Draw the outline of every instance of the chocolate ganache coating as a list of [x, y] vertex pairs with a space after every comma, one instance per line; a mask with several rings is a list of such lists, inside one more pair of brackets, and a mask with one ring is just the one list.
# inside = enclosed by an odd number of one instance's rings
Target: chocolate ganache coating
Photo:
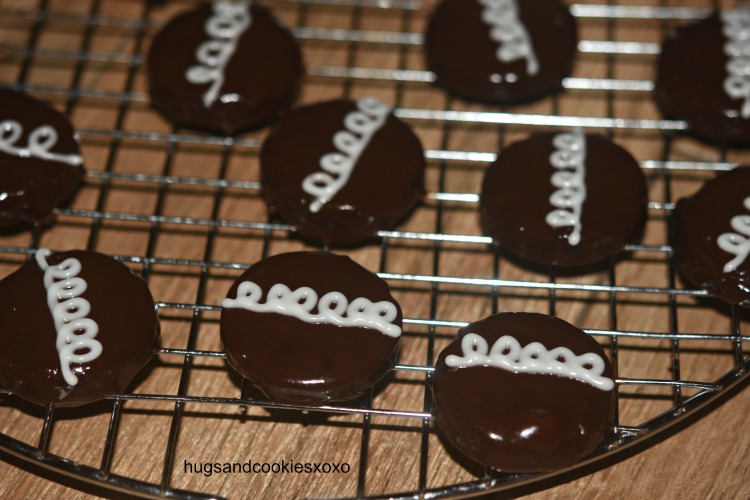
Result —
[[[679, 28], [664, 40], [658, 60], [654, 93], [657, 103], [667, 118], [686, 120], [689, 131], [706, 140], [722, 144], [750, 144], [750, 114], [742, 115], [750, 88], [742, 76], [733, 78], [728, 71], [729, 65], [742, 69], [739, 59], [734, 62], [724, 47], [733, 44], [739, 51], [750, 35], [750, 14], [744, 22], [746, 33], [742, 36], [743, 42], [733, 42], [724, 34], [721, 13], [715, 13], [707, 18]], [[724, 87], [728, 84], [734, 87], [743, 97], [732, 97]], [[742, 8], [735, 9], [741, 12]]]
[[51, 222], [53, 209], [71, 198], [77, 189], [85, 173], [75, 133], [71, 124], [61, 113], [44, 103], [22, 93], [0, 88], [0, 172], [0, 227], [9, 227], [24, 223], [43, 224]]
[[750, 166], [741, 166], [720, 175], [709, 181], [694, 195], [680, 200], [674, 213], [675, 229], [674, 241], [676, 261], [681, 273], [691, 284], [705, 289], [713, 295], [729, 303], [750, 307]]
[[[613, 368], [598, 343], [584, 332], [560, 319], [535, 313], [502, 313], [480, 320], [461, 329], [458, 337], [442, 351], [435, 366], [432, 388], [438, 425], [447, 439], [469, 458], [480, 464], [506, 472], [534, 472], [554, 470], [574, 464], [591, 453], [612, 433], [615, 397]], [[502, 336], [512, 336], [521, 349], [536, 341], [550, 351], [564, 346], [576, 356], [592, 353], [600, 358], [602, 371], [595, 379], [598, 385], [552, 373], [527, 373], [482, 363], [470, 366], [449, 366], [450, 356], [465, 356], [462, 341], [470, 334], [480, 336], [491, 348]], [[519, 364], [545, 364], [544, 351], [533, 349], [540, 354]], [[515, 361], [514, 352], [509, 357]]]
[[[40, 405], [61, 407], [82, 405], [122, 392], [140, 370], [147, 364], [159, 347], [159, 325], [153, 299], [145, 281], [136, 275], [125, 265], [103, 254], [79, 250], [51, 253], [46, 259], [47, 271], [42, 269], [39, 259], [45, 262], [43, 249], [0, 283], [0, 345], [0, 385], [23, 399]], [[51, 291], [55, 306], [64, 307], [68, 320], [61, 323], [77, 326], [72, 334], [66, 336], [63, 329], [57, 326], [48, 302], [48, 287]], [[79, 342], [90, 346], [73, 349], [68, 358], [58, 345], [68, 348]], [[100, 344], [101, 352], [92, 359], [76, 362], [76, 356], [86, 358]], [[78, 261], [80, 269], [71, 264], [70, 258]], [[49, 275], [50, 287], [45, 282], [45, 274]]]
[[303, 72], [301, 51], [292, 34], [274, 18], [267, 9], [249, 2], [234, 2], [220, 1], [206, 4], [173, 18], [154, 38], [148, 57], [148, 66], [152, 104], [178, 125], [221, 133], [230, 134], [261, 126], [273, 121], [295, 101]]
[[577, 25], [567, 6], [557, 0], [443, 0], [438, 6], [430, 18], [425, 37], [425, 50], [428, 67], [435, 73], [436, 83], [456, 95], [465, 99], [498, 104], [510, 104], [536, 99], [561, 88], [563, 79], [570, 74], [577, 48]]
[[[262, 188], [270, 210], [295, 227], [302, 237], [317, 243], [340, 245], [354, 244], [378, 235], [378, 231], [392, 228], [420, 202], [424, 194], [425, 159], [421, 143], [410, 127], [395, 117], [388, 107], [369, 97], [358, 101], [334, 100], [296, 108], [280, 121], [264, 143], [261, 152], [261, 172]], [[325, 167], [327, 159], [332, 163]], [[331, 193], [323, 194], [329, 188]]]
[[[332, 401], [354, 399], [374, 385], [393, 367], [397, 356], [402, 315], [399, 305], [390, 294], [387, 283], [347, 257], [315, 252], [296, 252], [272, 256], [255, 264], [240, 276], [229, 291], [221, 315], [221, 336], [230, 366], [275, 402], [294, 404], [319, 405]], [[237, 298], [242, 282], [253, 282], [260, 288], [250, 302], [255, 311], [228, 301]], [[351, 307], [364, 308], [368, 317], [374, 314], [382, 319], [381, 326], [388, 326], [389, 335], [364, 321], [355, 321], [357, 314], [352, 314]], [[278, 300], [280, 284], [287, 288], [280, 293], [294, 303], [284, 305]], [[390, 315], [380, 316], [383, 305], [378, 302], [388, 302]], [[325, 296], [335, 291], [342, 295], [331, 302]], [[374, 313], [368, 302], [374, 303]], [[339, 312], [332, 315], [331, 307]], [[299, 304], [307, 304], [306, 310]]]
[[[627, 151], [602, 136], [584, 134], [579, 128], [567, 133], [542, 133], [513, 144], [501, 152], [496, 160], [486, 171], [480, 198], [480, 211], [484, 228], [498, 242], [511, 253], [538, 264], [565, 267], [592, 265], [614, 256], [628, 244], [636, 242], [641, 234], [646, 220], [647, 200], [646, 180], [637, 162]], [[554, 143], [561, 140], [578, 141], [580, 148], [574, 150], [572, 145]], [[555, 215], [559, 218], [572, 218], [569, 225], [560, 220], [552, 224], [548, 219]], [[555, 167], [553, 153], [561, 162]], [[576, 196], [580, 203], [576, 214]], [[580, 223], [577, 230], [573, 221]], [[582, 158], [577, 165], [573, 160]]]

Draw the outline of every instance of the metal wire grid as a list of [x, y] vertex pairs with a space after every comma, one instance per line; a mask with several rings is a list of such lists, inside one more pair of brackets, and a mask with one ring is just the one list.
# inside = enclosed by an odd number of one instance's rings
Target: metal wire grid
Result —
[[[658, 42], [616, 41], [617, 20], [650, 19], [659, 21], [664, 29], [673, 20], [681, 21], [703, 17], [708, 9], [667, 6], [571, 5], [571, 11], [583, 22], [603, 18], [607, 40], [581, 40], [579, 52], [604, 55], [607, 73], [601, 78], [569, 78], [563, 83], [567, 90], [606, 95], [606, 116], [561, 115], [563, 95], [552, 97], [550, 114], [465, 109], [449, 98], [444, 109], [403, 107], [411, 86], [428, 85], [434, 78], [428, 71], [408, 68], [409, 48], [421, 46], [421, 34], [407, 31], [413, 18], [425, 15], [426, 6], [414, 1], [278, 0], [271, 7], [296, 11], [295, 35], [304, 43], [322, 42], [345, 46], [345, 65], [310, 65], [307, 79], [340, 82], [343, 95], [350, 95], [359, 81], [378, 82], [395, 90], [396, 115], [410, 122], [436, 124], [440, 131], [439, 147], [425, 151], [435, 173], [435, 185], [426, 202], [434, 219], [434, 229], [381, 231], [377, 270], [380, 276], [397, 286], [425, 288], [428, 296], [427, 316], [406, 318], [405, 324], [426, 340], [422, 362], [397, 365], [395, 372], [418, 374], [425, 389], [421, 410], [377, 407], [372, 391], [361, 404], [316, 408], [288, 407], [253, 398], [243, 382], [240, 397], [189, 395], [190, 376], [202, 376], [195, 359], [224, 357], [223, 351], [198, 349], [199, 333], [208, 313], [220, 310], [207, 292], [210, 276], [218, 270], [236, 271], [246, 268], [250, 262], [213, 259], [223, 229], [262, 235], [262, 257], [273, 253], [272, 245], [293, 235], [293, 228], [272, 220], [241, 220], [222, 217], [221, 206], [230, 191], [255, 194], [261, 186], [254, 180], [233, 180], [228, 176], [233, 156], [260, 148], [260, 137], [227, 138], [195, 134], [176, 129], [169, 131], [130, 131], [125, 123], [134, 104], [148, 102], [148, 96], [135, 85], [144, 60], [143, 50], [148, 34], [158, 29], [151, 2], [138, 3], [139, 17], [106, 14], [110, 1], [92, 0], [87, 14], [68, 14], [51, 0], [40, 0], [36, 8], [3, 6], [2, 18], [30, 23], [25, 44], [4, 43], [2, 50], [9, 58], [21, 58], [15, 81], [2, 81], [2, 85], [64, 100], [64, 110], [72, 116], [84, 98], [116, 101], [116, 119], [110, 128], [78, 128], [83, 140], [107, 144], [102, 169], [89, 170], [88, 183], [97, 187], [94, 209], [58, 209], [58, 217], [87, 226], [86, 248], [96, 249], [105, 237], [108, 223], [141, 224], [148, 228], [147, 246], [143, 254], [115, 256], [137, 267], [148, 280], [160, 266], [199, 270], [194, 302], [158, 302], [160, 316], [181, 310], [190, 326], [183, 348], [165, 348], [161, 356], [182, 359], [178, 387], [174, 393], [124, 394], [113, 398], [107, 434], [99, 467], [79, 465], [50, 453], [49, 444], [56, 411], [47, 409], [37, 443], [23, 442], [0, 433], [0, 449], [60, 472], [115, 489], [151, 496], [203, 496], [172, 486], [177, 443], [184, 424], [186, 403], [248, 408], [257, 407], [358, 414], [361, 432], [356, 497], [369, 496], [368, 457], [374, 417], [385, 416], [420, 421], [419, 465], [416, 490], [397, 494], [428, 497], [492, 491], [542, 479], [546, 476], [509, 476], [486, 471], [480, 480], [437, 486], [430, 484], [428, 457], [435, 450], [429, 439], [431, 432], [430, 372], [442, 332], [465, 325], [465, 321], [444, 316], [439, 303], [456, 288], [491, 301], [491, 312], [497, 312], [512, 295], [539, 292], [548, 313], [555, 314], [568, 293], [601, 294], [610, 327], [586, 329], [589, 333], [607, 340], [612, 361], [618, 366], [623, 341], [636, 338], [651, 343], [667, 340], [672, 361], [671, 378], [617, 376], [618, 388], [664, 386], [671, 392], [671, 407], [634, 426], [616, 422], [616, 439], [602, 447], [588, 464], [665, 429], [742, 379], [750, 362], [742, 345], [750, 339], [742, 330], [747, 326], [738, 308], [731, 308], [729, 330], [687, 333], [678, 321], [685, 297], [704, 298], [705, 291], [679, 288], [668, 243], [633, 245], [626, 250], [667, 264], [667, 287], [636, 283], [619, 284], [617, 260], [610, 263], [601, 282], [587, 282], [554, 275], [507, 279], [500, 268], [510, 266], [487, 236], [446, 230], [452, 207], [471, 207], [479, 200], [476, 192], [452, 191], [451, 169], [480, 169], [495, 158], [495, 152], [458, 150], [450, 146], [460, 126], [490, 127], [498, 133], [500, 147], [508, 143], [515, 128], [584, 126], [613, 135], [619, 130], [639, 130], [656, 136], [662, 143], [662, 158], [640, 161], [654, 183], [663, 185], [662, 200], [650, 202], [650, 218], [664, 218], [667, 228], [674, 200], [672, 178], [686, 172], [702, 175], [734, 167], [730, 150], [713, 151], [715, 160], [673, 159], [675, 136], [686, 124], [670, 120], [619, 117], [614, 108], [618, 92], [648, 93], [653, 87], [652, 81], [617, 78], [618, 55], [646, 56], [658, 53]], [[127, 400], [174, 402], [160, 481], [153, 483], [118, 475], [111, 470], [117, 448], [129, 445], [116, 441], [124, 406]], [[686, 341], [708, 341], [706, 352], [731, 346], [731, 369], [715, 380], [689, 380], [680, 374]], [[620, 319], [622, 302], [630, 294], [650, 296], [666, 303], [670, 327], [657, 332], [631, 329]], [[166, 227], [199, 228], [206, 236], [201, 259], [185, 259], [159, 256], [158, 242]], [[216, 178], [172, 174], [179, 149], [193, 145], [218, 147], [221, 159]], [[149, 214], [107, 211], [108, 198], [117, 182], [128, 182], [156, 193], [155, 209]], [[116, 171], [117, 157], [129, 148], [132, 140], [147, 143], [165, 152], [161, 173], [128, 173]], [[166, 208], [170, 188], [191, 186], [210, 189], [211, 216], [169, 215]], [[441, 270], [456, 248], [491, 256], [492, 277], [447, 275]], [[121, 89], [111, 90], [82, 85], [85, 66], [94, 63], [111, 63], [125, 66], [125, 77]], [[48, 58], [73, 69], [69, 85], [30, 83], [29, 74], [36, 58]], [[77, 51], [40, 47], [39, 39], [55, 23], [74, 25], [82, 34]], [[398, 248], [412, 248], [429, 255], [430, 273], [388, 272]], [[357, 65], [357, 50], [371, 43], [398, 54], [398, 69], [369, 68]], [[129, 50], [102, 52], [93, 47], [94, 32], [103, 26], [129, 30], [131, 41]], [[383, 9], [396, 12], [404, 29], [399, 32], [374, 31], [361, 28], [368, 13]], [[305, 25], [315, 8], [345, 10], [349, 28], [317, 28]], [[34, 228], [27, 244], [0, 246], [4, 259], [13, 263], [41, 245], [45, 230]], [[12, 407], [18, 401], [8, 396], [1, 404]]]

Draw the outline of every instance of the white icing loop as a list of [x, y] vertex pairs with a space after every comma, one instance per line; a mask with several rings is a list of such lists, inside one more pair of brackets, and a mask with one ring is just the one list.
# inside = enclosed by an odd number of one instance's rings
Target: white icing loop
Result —
[[383, 125], [391, 112], [391, 108], [372, 98], [364, 98], [357, 101], [358, 110], [348, 113], [344, 119], [345, 130], [339, 131], [333, 136], [333, 143], [339, 151], [325, 154], [320, 160], [320, 166], [323, 171], [311, 173], [303, 180], [302, 187], [305, 192], [315, 197], [309, 205], [310, 212], [316, 213], [346, 185], [359, 158], [369, 143], [372, 137]]
[[478, 0], [484, 7], [481, 16], [483, 21], [490, 26], [490, 38], [499, 44], [496, 54], [499, 61], [506, 63], [525, 58], [528, 75], [536, 75], [539, 70], [539, 63], [532, 44], [531, 38], [519, 16], [519, 8], [516, 0]]
[[206, 108], [210, 108], [219, 95], [225, 79], [225, 69], [236, 50], [238, 41], [244, 32], [249, 28], [252, 20], [248, 2], [219, 1], [213, 4], [213, 14], [206, 22], [204, 27], [205, 31], [211, 38], [200, 45], [196, 51], [196, 58], [200, 64], [190, 67], [186, 72], [186, 79], [192, 84], [205, 84], [211, 82], [210, 86], [203, 95], [203, 103]]
[[47, 302], [57, 333], [56, 346], [59, 356], [63, 378], [71, 386], [77, 385], [78, 379], [70, 367], [71, 363], [83, 364], [97, 359], [103, 351], [101, 343], [95, 339], [98, 332], [98, 324], [87, 316], [91, 309], [90, 303], [80, 296], [87, 290], [87, 282], [78, 276], [81, 270], [81, 262], [74, 258], [69, 258], [54, 266], [49, 266], [46, 259], [52, 253], [47, 249], [40, 249], [35, 253], [36, 262], [44, 272], [44, 284], [47, 291]]
[[24, 148], [15, 145], [23, 133], [23, 126], [18, 122], [11, 119], [0, 121], [0, 151], [12, 155], [25, 158], [36, 157], [44, 160], [65, 163], [73, 166], [77, 166], [83, 163], [82, 156], [75, 154], [64, 154], [56, 153], [49, 151], [57, 144], [58, 136], [57, 131], [51, 126], [47, 125], [43, 125], [36, 128], [29, 134], [29, 140], [28, 147]]
[[[744, 263], [750, 253], [750, 215], [737, 215], [732, 218], [730, 224], [732, 228], [736, 233], [729, 232], [721, 234], [717, 239], [718, 246], [723, 250], [736, 256], [726, 264], [723, 269], [723, 273], [729, 273], [735, 271], [738, 267]], [[744, 199], [743, 206], [750, 211], [750, 195]]]
[[750, 9], [744, 4], [733, 9], [721, 12], [722, 31], [727, 39], [723, 47], [725, 54], [729, 58], [726, 65], [727, 75], [724, 80], [723, 84], [726, 94], [733, 99], [744, 99], [741, 111], [742, 118], [750, 119]]
[[572, 246], [579, 245], [581, 238], [581, 216], [583, 204], [586, 198], [585, 172], [586, 154], [586, 136], [580, 128], [574, 128], [571, 133], [562, 133], [554, 136], [553, 145], [557, 148], [550, 156], [550, 164], [558, 170], [551, 177], [551, 184], [558, 189], [550, 196], [549, 202], [556, 208], [547, 214], [545, 222], [552, 227], [572, 227], [573, 229], [567, 239], [568, 244]]
[[604, 360], [596, 353], [586, 353], [577, 357], [569, 348], [561, 347], [548, 350], [539, 342], [530, 343], [522, 348], [514, 337], [507, 335], [497, 340], [490, 350], [486, 340], [478, 334], [468, 333], [463, 337], [461, 344], [463, 356], [450, 355], [445, 358], [446, 365], [456, 368], [462, 368], [474, 366], [490, 366], [516, 373], [551, 374], [580, 381], [602, 390], [607, 391], [614, 389], [614, 380], [602, 376], [605, 366]]
[[[387, 301], [373, 302], [364, 297], [357, 297], [350, 303], [342, 293], [334, 291], [326, 294], [319, 299], [317, 293], [309, 287], [301, 287], [293, 291], [283, 284], [274, 284], [268, 292], [265, 303], [261, 302], [262, 290], [255, 282], [245, 281], [239, 285], [236, 299], [227, 298], [222, 301], [222, 308], [239, 308], [262, 313], [276, 313], [294, 317], [308, 323], [326, 323], [341, 326], [357, 326], [377, 330], [386, 335], [396, 338], [401, 335], [401, 328], [393, 323], [397, 316], [397, 309], [393, 303]], [[312, 312], [317, 304], [317, 313]]]

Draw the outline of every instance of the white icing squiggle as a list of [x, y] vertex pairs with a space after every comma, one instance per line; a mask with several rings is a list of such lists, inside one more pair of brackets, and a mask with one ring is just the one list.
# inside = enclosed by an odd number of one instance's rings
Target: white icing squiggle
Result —
[[519, 16], [519, 8], [516, 0], [478, 0], [484, 7], [482, 14], [482, 20], [491, 27], [490, 34], [491, 39], [500, 44], [496, 52], [498, 60], [505, 63], [521, 59], [526, 59], [528, 75], [536, 75], [539, 70], [539, 63], [532, 44], [530, 36]]
[[211, 38], [200, 45], [196, 52], [196, 57], [200, 64], [190, 67], [186, 72], [186, 79], [192, 84], [205, 84], [211, 82], [210, 86], [203, 96], [204, 107], [210, 108], [217, 98], [225, 79], [225, 68], [236, 50], [237, 44], [241, 36], [248, 28], [252, 21], [248, 2], [240, 2], [220, 1], [213, 4], [213, 15], [205, 22], [205, 31]]
[[[727, 232], [720, 235], [717, 240], [717, 244], [722, 250], [735, 255], [735, 258], [726, 263], [723, 269], [723, 273], [729, 273], [736, 270], [747, 258], [750, 253], [750, 215], [737, 215], [732, 218], [730, 223], [732, 228], [738, 233]], [[744, 199], [743, 206], [750, 211], [750, 195]]]
[[316, 197], [310, 204], [309, 208], [312, 213], [317, 213], [347, 182], [360, 156], [369, 143], [372, 137], [383, 125], [391, 112], [391, 108], [371, 98], [364, 98], [357, 101], [357, 111], [353, 111], [347, 114], [344, 120], [346, 130], [338, 131], [334, 136], [333, 141], [338, 151], [326, 154], [320, 159], [320, 166], [322, 170], [308, 175], [303, 181], [302, 187], [305, 192]]
[[497, 340], [490, 350], [486, 340], [478, 334], [470, 333], [464, 336], [461, 342], [463, 356], [451, 355], [447, 356], [445, 362], [450, 367], [463, 368], [473, 366], [492, 366], [516, 373], [552, 374], [586, 383], [596, 388], [607, 391], [613, 389], [615, 383], [612, 379], [602, 376], [605, 366], [604, 360], [596, 353], [588, 353], [578, 356], [565, 347], [558, 347], [548, 351], [541, 343], [534, 342], [522, 347], [514, 337], [507, 335]]
[[750, 9], [744, 4], [733, 9], [721, 12], [722, 30], [727, 40], [723, 47], [725, 54], [729, 59], [726, 65], [727, 75], [724, 80], [723, 84], [726, 94], [733, 99], [744, 99], [741, 111], [742, 118], [746, 119], [750, 118]]
[[[363, 297], [356, 298], [350, 304], [345, 296], [338, 292], [329, 292], [319, 299], [317, 293], [309, 287], [301, 287], [293, 291], [281, 283], [273, 285], [268, 292], [265, 303], [261, 303], [262, 290], [255, 282], [245, 281], [239, 285], [236, 299], [227, 298], [222, 301], [222, 308], [241, 308], [256, 312], [272, 312], [295, 317], [307, 323], [326, 323], [341, 326], [358, 326], [377, 330], [391, 337], [399, 337], [402, 329], [393, 323], [397, 316], [397, 308], [388, 301], [373, 302]], [[317, 304], [317, 313], [312, 312]]]
[[562, 133], [554, 136], [553, 143], [557, 150], [550, 155], [550, 162], [558, 171], [552, 175], [551, 182], [557, 189], [550, 197], [550, 202], [556, 209], [548, 213], [546, 221], [551, 227], [572, 227], [573, 229], [567, 239], [568, 244], [574, 246], [580, 243], [581, 237], [581, 216], [583, 204], [586, 198], [585, 172], [586, 152], [586, 136], [580, 128], [574, 128], [571, 133]]
[[[44, 284], [47, 291], [47, 303], [57, 331], [56, 347], [59, 354], [62, 374], [66, 383], [74, 387], [79, 380], [70, 367], [71, 363], [83, 364], [97, 359], [103, 351], [101, 343], [94, 338], [98, 333], [98, 324], [87, 316], [91, 309], [90, 303], [80, 296], [87, 290], [87, 282], [78, 276], [81, 270], [81, 262], [74, 258], [69, 258], [54, 266], [49, 266], [46, 259], [52, 253], [47, 249], [39, 249], [35, 255], [37, 263], [44, 272]], [[76, 354], [76, 351], [86, 350], [83, 354]]]
[[36, 128], [29, 134], [28, 144], [28, 148], [18, 147], [14, 146], [23, 133], [23, 127], [19, 122], [9, 119], [0, 122], [0, 151], [8, 154], [26, 158], [31, 157], [36, 157], [44, 160], [65, 163], [74, 166], [81, 165], [83, 161], [81, 156], [76, 154], [62, 154], [49, 152], [57, 143], [58, 136], [56, 130], [51, 126], [47, 125], [43, 125]]

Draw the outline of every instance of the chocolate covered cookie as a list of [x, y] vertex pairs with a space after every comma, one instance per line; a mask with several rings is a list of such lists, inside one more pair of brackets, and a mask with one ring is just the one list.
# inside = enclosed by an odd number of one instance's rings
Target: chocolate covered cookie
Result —
[[85, 173], [75, 133], [71, 124], [61, 113], [44, 103], [22, 93], [0, 88], [0, 188], [0, 228], [24, 224], [43, 224], [51, 222], [53, 209], [71, 198], [77, 189]]
[[505, 472], [536, 472], [553, 470], [572, 465], [593, 452], [613, 431], [614, 400], [614, 369], [597, 342], [579, 329], [560, 319], [535, 313], [504, 313], [491, 316], [462, 328], [458, 337], [441, 352], [436, 364], [433, 379], [433, 393], [437, 423], [446, 438], [469, 458], [480, 464]]
[[750, 166], [743, 166], [722, 174], [706, 183], [695, 195], [680, 200], [674, 213], [675, 231], [674, 241], [676, 261], [679, 270], [691, 284], [705, 289], [713, 295], [729, 303], [750, 307]]
[[580, 128], [565, 132], [540, 134], [513, 144], [501, 152], [496, 161], [487, 169], [481, 191], [480, 209], [484, 228], [501, 246], [517, 256], [539, 264], [566, 267], [591, 265], [617, 255], [627, 244], [638, 241], [646, 220], [647, 191], [645, 178], [638, 164], [628, 152], [602, 136], [585, 134]]
[[105, 255], [89, 251], [52, 252], [41, 249], [18, 270], [0, 281], [0, 370], [0, 385], [25, 400], [45, 406], [79, 406], [122, 392], [139, 371], [145, 366], [159, 347], [159, 325], [154, 303], [146, 282], [135, 274], [125, 265]]
[[179, 15], [170, 22], [155, 36], [148, 57], [151, 103], [175, 123], [183, 126], [229, 134], [263, 125], [274, 120], [295, 101], [303, 71], [300, 49], [292, 34], [276, 20], [268, 10], [250, 2], [217, 1], [206, 3], [194, 10]]
[[655, 88], [655, 97], [664, 115], [668, 118], [686, 120], [689, 131], [704, 139], [723, 144], [750, 144], [750, 66], [747, 56], [750, 51], [750, 9], [744, 4], [733, 9], [717, 12], [707, 18], [679, 28], [664, 41], [658, 61]]
[[409, 127], [392, 114], [391, 108], [371, 98], [363, 98], [357, 101], [334, 100], [297, 108], [281, 120], [264, 143], [261, 152], [261, 175], [263, 192], [271, 211], [296, 228], [299, 234], [312, 241], [325, 244], [354, 244], [377, 235], [378, 231], [390, 229], [410, 212], [424, 195], [423, 181], [425, 165], [424, 153], [419, 140]]
[[577, 49], [577, 25], [567, 6], [558, 0], [443, 0], [431, 15], [425, 37], [425, 50], [428, 68], [435, 73], [436, 83], [461, 98], [497, 104], [510, 104], [536, 99], [561, 88], [563, 79], [570, 74]]
[[329, 402], [356, 398], [380, 380], [395, 364], [401, 331], [402, 313], [385, 282], [347, 257], [315, 252], [297, 252], [273, 256], [256, 263], [238, 278], [222, 303], [221, 336], [230, 366], [275, 402], [311, 405], [321, 405]]

